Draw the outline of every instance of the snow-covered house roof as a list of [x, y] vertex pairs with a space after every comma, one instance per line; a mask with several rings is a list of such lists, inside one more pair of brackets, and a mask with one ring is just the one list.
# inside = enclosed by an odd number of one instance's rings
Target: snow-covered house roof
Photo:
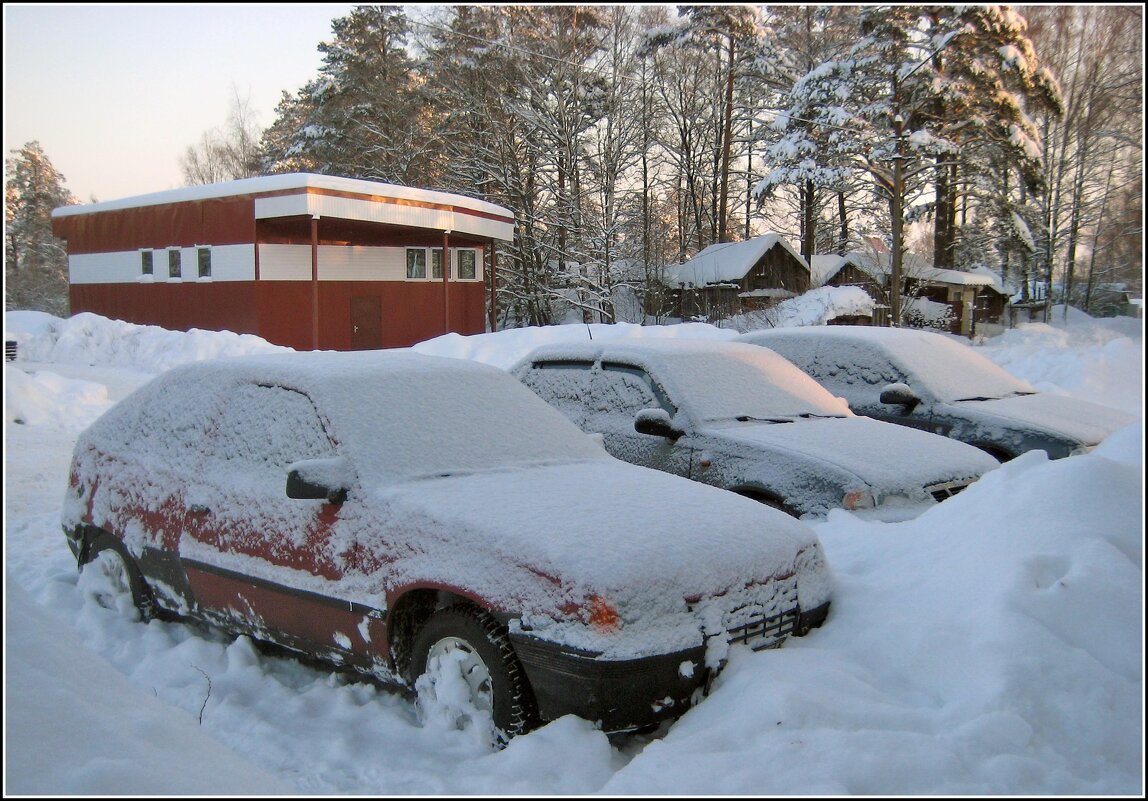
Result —
[[787, 251], [802, 265], [808, 269], [807, 261], [779, 234], [768, 234], [740, 242], [728, 243], [717, 243], [702, 250], [693, 259], [678, 265], [670, 265], [665, 268], [665, 280], [668, 285], [682, 287], [689, 285], [699, 287], [716, 284], [735, 283], [744, 278], [764, 254], [774, 247], [779, 245]]
[[[810, 270], [818, 280], [812, 285], [819, 286], [830, 280], [847, 265], [851, 265], [871, 276], [880, 283], [884, 283], [891, 270], [891, 254], [854, 251], [842, 256], [834, 254], [812, 256], [814, 268]], [[934, 268], [917, 254], [905, 254], [902, 267], [904, 277], [930, 283], [969, 286], [999, 286], [999, 279], [989, 271], [984, 269], [969, 272]]]

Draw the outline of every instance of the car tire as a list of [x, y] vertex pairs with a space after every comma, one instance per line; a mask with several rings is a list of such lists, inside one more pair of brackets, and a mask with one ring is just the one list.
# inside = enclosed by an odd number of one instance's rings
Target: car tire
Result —
[[504, 627], [483, 611], [470, 605], [455, 605], [435, 612], [423, 625], [414, 641], [408, 678], [417, 691], [419, 707], [424, 716], [432, 716], [458, 728], [489, 722], [492, 726], [492, 744], [501, 748], [513, 737], [526, 732], [536, 723], [535, 703], [531, 689]]
[[106, 547], [92, 553], [88, 561], [80, 566], [79, 588], [86, 598], [105, 608], [117, 611], [126, 618], [146, 622], [154, 616], [154, 607], [150, 595], [134, 562], [114, 548]]

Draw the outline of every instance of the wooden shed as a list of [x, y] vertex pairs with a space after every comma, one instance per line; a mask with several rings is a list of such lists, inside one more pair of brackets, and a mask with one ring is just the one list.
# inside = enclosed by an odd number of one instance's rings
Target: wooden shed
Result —
[[[285, 174], [184, 188], [120, 200], [58, 208], [52, 214], [54, 235], [67, 240], [71, 310], [176, 330], [196, 328], [255, 334], [271, 342], [301, 350], [351, 350], [406, 346], [448, 332], [471, 334], [486, 331], [486, 283], [494, 290], [495, 242], [513, 239], [514, 213], [498, 205], [455, 194], [314, 174]], [[442, 270], [444, 252], [450, 269]]]
[[702, 250], [692, 260], [665, 268], [665, 281], [674, 300], [673, 315], [684, 318], [699, 314], [711, 318], [728, 316], [745, 311], [770, 307], [783, 300], [803, 294], [810, 289], [810, 268], [798, 252], [780, 235], [768, 234], [740, 242], [714, 244]]

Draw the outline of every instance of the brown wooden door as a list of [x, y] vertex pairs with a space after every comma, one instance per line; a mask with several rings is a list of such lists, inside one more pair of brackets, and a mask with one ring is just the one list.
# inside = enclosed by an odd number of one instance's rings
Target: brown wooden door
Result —
[[381, 298], [376, 295], [370, 296], [351, 296], [351, 350], [378, 349], [383, 348], [381, 313]]

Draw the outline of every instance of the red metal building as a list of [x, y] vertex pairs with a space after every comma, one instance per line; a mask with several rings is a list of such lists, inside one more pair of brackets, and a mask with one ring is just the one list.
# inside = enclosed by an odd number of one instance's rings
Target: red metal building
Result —
[[[360, 180], [310, 174], [287, 174], [193, 187], [99, 203], [54, 209], [53, 230], [68, 246], [71, 310], [176, 330], [203, 329], [255, 334], [271, 342], [301, 350], [349, 350], [407, 346], [450, 331], [469, 335], [486, 331], [485, 283], [488, 270], [493, 293], [494, 242], [512, 240], [515, 216], [509, 209], [464, 196]], [[450, 270], [441, 269], [445, 251]]]

